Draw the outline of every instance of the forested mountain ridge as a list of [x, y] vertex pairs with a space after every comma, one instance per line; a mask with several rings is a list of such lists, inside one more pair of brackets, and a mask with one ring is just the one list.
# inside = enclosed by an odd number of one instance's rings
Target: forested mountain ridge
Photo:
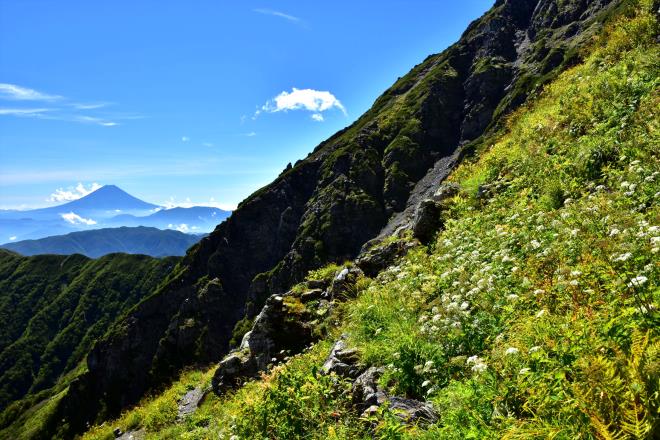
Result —
[[4, 410], [8, 404], [29, 393], [47, 395], [62, 376], [78, 374], [84, 367], [85, 356], [98, 338], [104, 334], [112, 322], [153, 291], [174, 267], [179, 258], [156, 259], [142, 255], [113, 254], [95, 260], [79, 255], [64, 256], [50, 255], [25, 257], [0, 249], [0, 316], [5, 324], [0, 331], [0, 407]]
[[107, 228], [74, 232], [65, 235], [51, 236], [39, 239], [19, 241], [5, 244], [0, 247], [28, 256], [42, 254], [72, 255], [76, 253], [95, 258], [112, 253], [144, 254], [155, 257], [174, 256], [183, 256], [189, 247], [201, 240], [202, 235], [185, 234], [174, 230], [162, 230], [151, 227], [131, 227]]

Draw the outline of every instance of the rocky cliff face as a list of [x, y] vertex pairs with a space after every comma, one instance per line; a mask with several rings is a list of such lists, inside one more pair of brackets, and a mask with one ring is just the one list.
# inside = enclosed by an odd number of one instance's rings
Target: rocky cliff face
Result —
[[503, 117], [518, 106], [539, 86], [578, 58], [580, 49], [619, 1], [613, 0], [498, 0], [490, 11], [470, 25], [458, 42], [440, 54], [430, 56], [387, 90], [361, 118], [317, 147], [307, 158], [288, 168], [271, 184], [253, 194], [209, 236], [191, 249], [181, 264], [164, 284], [97, 343], [88, 359], [89, 371], [72, 384], [59, 412], [69, 422], [68, 432], [81, 431], [86, 423], [113, 414], [138, 400], [147, 390], [167, 380], [184, 365], [217, 361], [226, 353], [234, 324], [246, 314], [255, 317], [269, 295], [283, 293], [309, 271], [325, 263], [355, 258], [366, 241], [406, 223], [414, 213], [412, 207], [443, 179], [458, 160], [499, 128]]

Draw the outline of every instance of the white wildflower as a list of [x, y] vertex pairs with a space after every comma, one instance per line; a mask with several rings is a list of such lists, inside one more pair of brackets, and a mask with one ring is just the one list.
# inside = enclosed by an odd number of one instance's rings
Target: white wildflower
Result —
[[533, 293], [536, 295], [540, 295], [545, 293], [545, 290], [541, 289], [536, 289]]
[[514, 355], [519, 353], [519, 351], [517, 348], [513, 347], [509, 347], [505, 352], [506, 355]]
[[468, 357], [468, 358], [466, 362], [468, 365], [473, 364], [475, 364], [481, 362], [481, 359], [476, 355], [475, 355]]
[[640, 287], [648, 281], [648, 277], [641, 275], [634, 278], [632, 278], [628, 284], [628, 287]]
[[572, 280], [568, 283], [572, 286], [574, 286], [574, 287], [579, 285], [579, 281], [577, 280]]
[[529, 349], [529, 353], [533, 353], [537, 352], [541, 350], [541, 347], [539, 346], [534, 346]]
[[519, 372], [520, 375], [523, 375], [531, 371], [531, 369], [526, 367], [527, 368], [522, 368]]
[[424, 388], [428, 387], [431, 383], [429, 380], [425, 380], [422, 384], [421, 386]]
[[617, 256], [612, 260], [614, 261], [619, 261], [624, 262], [628, 260], [632, 255], [629, 251], [628, 253], [621, 254]]
[[540, 310], [536, 315], [535, 314], [536, 318], [540, 318], [546, 314], [548, 312], [544, 309]]
[[519, 296], [515, 294], [509, 294], [507, 297], [507, 299], [511, 301], [515, 301], [515, 300], [519, 299]]
[[609, 235], [610, 237], [615, 236], [620, 234], [620, 230], [615, 228], [609, 232]]
[[471, 369], [473, 372], [478, 373], [482, 373], [487, 369], [487, 365], [484, 363], [477, 363], [479, 364], [475, 364]]

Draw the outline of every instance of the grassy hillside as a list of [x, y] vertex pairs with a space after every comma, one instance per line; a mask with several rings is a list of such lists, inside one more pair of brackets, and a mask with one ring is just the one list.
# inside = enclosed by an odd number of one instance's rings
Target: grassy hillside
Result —
[[[340, 305], [334, 316], [338, 323], [325, 340], [224, 397], [209, 396], [193, 416], [176, 423], [177, 401], [189, 388], [208, 385], [212, 372], [187, 372], [168, 391], [148, 398], [114, 422], [93, 428], [83, 438], [111, 439], [113, 428], [145, 430], [147, 438], [305, 439], [376, 438], [482, 439], [487, 438], [549, 438], [568, 439], [651, 438], [659, 430], [660, 344], [658, 337], [660, 289], [660, 206], [659, 118], [660, 52], [656, 39], [658, 24], [649, 0], [629, 1], [621, 16], [595, 40], [585, 62], [567, 71], [511, 117], [506, 128], [456, 170], [450, 178], [462, 187], [443, 212], [445, 227], [428, 247], [419, 246], [375, 279], [359, 279], [357, 298]], [[362, 363], [386, 368], [380, 384], [392, 394], [431, 400], [441, 417], [432, 425], [404, 426], [386, 409], [363, 418], [354, 410], [345, 379], [317, 374], [333, 342], [342, 331], [348, 334], [348, 344], [358, 349]]]
[[[40, 401], [57, 393], [84, 368], [84, 359], [95, 340], [104, 334], [112, 322], [152, 291], [175, 265], [178, 258], [156, 259], [142, 255], [112, 254], [93, 261], [81, 255], [63, 256], [49, 255], [26, 257], [0, 250], [0, 316], [5, 324], [0, 333], [0, 408], [4, 411], [0, 419], [0, 429], [14, 422], [16, 415]], [[7, 407], [9, 403], [26, 395], [28, 397]]]

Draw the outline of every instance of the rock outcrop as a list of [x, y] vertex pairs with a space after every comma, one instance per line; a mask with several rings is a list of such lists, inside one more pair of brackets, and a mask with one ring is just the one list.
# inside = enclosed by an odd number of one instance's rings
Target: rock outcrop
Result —
[[333, 374], [353, 381], [351, 392], [352, 401], [356, 408], [364, 417], [376, 412], [383, 406], [400, 418], [402, 422], [411, 424], [418, 423], [432, 423], [438, 420], [438, 414], [431, 403], [398, 396], [392, 396], [385, 392], [378, 382], [384, 371], [383, 367], [366, 367], [359, 363], [359, 357], [356, 349], [348, 348], [345, 341], [346, 337], [344, 334], [333, 346], [325, 362], [321, 372], [326, 375]]
[[[609, 6], [620, 0], [498, 0], [490, 11], [470, 25], [459, 41], [442, 53], [430, 56], [386, 91], [358, 121], [320, 144], [308, 157], [285, 170], [273, 183], [259, 190], [239, 205], [238, 209], [209, 236], [189, 250], [182, 263], [151, 297], [142, 302], [96, 345], [88, 359], [88, 371], [71, 386], [57, 416], [69, 421], [70, 434], [84, 429], [87, 423], [120, 413], [121, 409], [138, 401], [147, 390], [172, 378], [183, 366], [199, 363], [209, 363], [221, 359], [228, 351], [234, 325], [246, 315], [254, 318], [272, 295], [282, 295], [310, 271], [324, 264], [354, 259], [368, 240], [385, 237], [410, 226], [420, 201], [429, 199], [460, 158], [473, 153], [502, 123], [502, 117], [520, 105], [539, 86], [576, 60], [578, 50], [601, 24]], [[420, 237], [426, 237], [425, 228], [421, 228]]]

